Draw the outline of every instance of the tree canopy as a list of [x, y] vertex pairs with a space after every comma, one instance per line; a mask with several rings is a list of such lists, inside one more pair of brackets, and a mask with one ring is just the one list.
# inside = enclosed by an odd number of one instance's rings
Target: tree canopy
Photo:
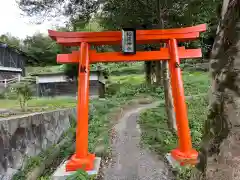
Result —
[[0, 42], [6, 43], [7, 44], [11, 46], [20, 48], [21, 47], [21, 43], [20, 39], [15, 37], [8, 33], [0, 35]]
[[56, 55], [61, 52], [61, 47], [58, 45], [48, 37], [41, 34], [36, 34], [32, 36], [29, 36], [23, 41], [24, 45], [24, 50], [31, 56], [38, 60], [38, 62], [28, 62], [29, 66], [30, 65], [38, 64], [39, 66], [46, 65], [46, 64], [51, 65], [56, 64]]
[[27, 15], [31, 17], [34, 16], [40, 17], [42, 18], [37, 18], [37, 22], [41, 22], [47, 18], [45, 17], [56, 17], [62, 15], [68, 18], [70, 22], [72, 22], [75, 24], [81, 25], [83, 27], [91, 18], [91, 14], [95, 12], [98, 9], [99, 5], [99, 0], [41, 0], [43, 1], [35, 0], [18, 0], [18, 4], [21, 10]]
[[203, 23], [208, 23], [208, 31], [202, 37], [200, 44], [193, 43], [189, 44], [192, 46], [201, 45], [203, 49], [204, 54], [207, 56], [211, 49], [213, 42], [217, 26], [218, 20], [218, 10], [221, 5], [221, 0], [195, 0], [191, 1], [185, 0], [178, 1], [174, 0], [156, 0], [152, 1], [146, 0], [130, 0], [126, 1], [112, 0], [111, 1], [107, 0], [104, 5], [100, 14], [99, 12], [99, 17], [101, 20], [101, 25], [106, 29], [112, 29], [110, 30], [119, 29], [122, 27], [134, 27], [138, 29], [154, 29], [163, 27], [168, 28], [190, 26]]
[[106, 30], [113, 30], [120, 29], [123, 27], [133, 27], [139, 29], [148, 29], [181, 27], [194, 25], [204, 23], [208, 23], [208, 31], [202, 37], [200, 42], [185, 43], [186, 46], [201, 46], [206, 58], [211, 49], [216, 31], [219, 14], [222, 1], [220, 0], [194, 0], [190, 1], [186, 0], [130, 0], [126, 1], [122, 0], [66, 0], [45, 0], [41, 1], [35, 0], [20, 0], [18, 3], [20, 8], [29, 16], [37, 16], [40, 20], [45, 19], [41, 17], [53, 17], [61, 15], [65, 16], [69, 18], [68, 26], [72, 28], [70, 29], [76, 31], [87, 30], [86, 25], [93, 19], [98, 19], [100, 25]]

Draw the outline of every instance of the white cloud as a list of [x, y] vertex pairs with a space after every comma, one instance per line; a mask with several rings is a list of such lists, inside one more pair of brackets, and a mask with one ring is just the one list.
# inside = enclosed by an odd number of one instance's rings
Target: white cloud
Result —
[[21, 12], [16, 3], [15, 0], [0, 0], [0, 34], [10, 33], [11, 35], [16, 36], [22, 39], [26, 37], [28, 35], [32, 35], [37, 32], [46, 33], [48, 29], [52, 29], [54, 25], [61, 24], [63, 24], [63, 20], [62, 22], [56, 21], [57, 22], [51, 21], [45, 22], [41, 25], [31, 24], [29, 18], [21, 16]]

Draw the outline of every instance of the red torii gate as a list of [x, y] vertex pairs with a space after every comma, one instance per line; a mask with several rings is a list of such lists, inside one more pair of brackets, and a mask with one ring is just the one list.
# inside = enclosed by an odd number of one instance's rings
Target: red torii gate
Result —
[[200, 32], [206, 31], [206, 24], [202, 24], [196, 26], [184, 28], [160, 30], [136, 30], [136, 42], [139, 44], [158, 43], [163, 42], [167, 44], [167, 48], [162, 48], [158, 51], [137, 52], [133, 55], [126, 55], [120, 52], [112, 52], [98, 53], [94, 50], [90, 50], [90, 45], [120, 45], [122, 40], [122, 33], [119, 31], [97, 32], [60, 32], [49, 30], [49, 36], [58, 43], [65, 46], [80, 46], [80, 51], [73, 51], [72, 54], [59, 54], [57, 57], [57, 63], [79, 63], [78, 92], [77, 117], [76, 142], [76, 152], [69, 161], [66, 166], [66, 171], [74, 171], [78, 169], [93, 170], [95, 155], [88, 152], [88, 123], [89, 83], [89, 64], [101, 62], [119, 62], [142, 61], [165, 60], [169, 60], [170, 73], [176, 118], [178, 137], [179, 140], [177, 148], [171, 151], [172, 157], [182, 163], [196, 162], [198, 156], [198, 152], [192, 148], [190, 132], [188, 123], [187, 110], [185, 100], [181, 71], [179, 67], [180, 59], [191, 58], [197, 58], [202, 56], [201, 49], [185, 49], [185, 47], [178, 47], [177, 42], [198, 39]]

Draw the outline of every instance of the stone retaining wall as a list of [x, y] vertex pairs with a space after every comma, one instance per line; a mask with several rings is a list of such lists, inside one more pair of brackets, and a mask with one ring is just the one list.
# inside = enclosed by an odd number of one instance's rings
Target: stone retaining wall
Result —
[[57, 143], [62, 134], [70, 127], [70, 117], [76, 118], [76, 108], [68, 109], [59, 110], [48, 112], [44, 112], [11, 117], [5, 118], [0, 119], [0, 180], [10, 179], [19, 169], [23, 168], [27, 158], [38, 155], [41, 151], [45, 150], [53, 144]]

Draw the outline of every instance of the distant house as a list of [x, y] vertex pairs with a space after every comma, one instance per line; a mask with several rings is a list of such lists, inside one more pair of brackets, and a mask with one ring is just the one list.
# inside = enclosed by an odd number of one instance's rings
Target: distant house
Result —
[[[38, 96], [42, 97], [45, 96], [76, 96], [77, 90], [77, 82], [75, 81], [70, 81], [63, 72], [57, 72], [53, 73], [44, 73], [34, 74], [35, 77], [36, 75], [36, 84], [37, 92]], [[105, 83], [106, 77], [103, 71], [90, 71], [89, 95], [92, 97], [104, 97], [105, 93]]]
[[10, 46], [4, 43], [0, 42], [0, 88], [2, 87], [6, 87], [8, 83], [9, 83], [20, 80], [21, 75], [22, 76], [25, 76], [25, 62], [29, 59], [33, 59], [33, 60], [35, 59], [29, 56], [24, 52], [15, 47]]

